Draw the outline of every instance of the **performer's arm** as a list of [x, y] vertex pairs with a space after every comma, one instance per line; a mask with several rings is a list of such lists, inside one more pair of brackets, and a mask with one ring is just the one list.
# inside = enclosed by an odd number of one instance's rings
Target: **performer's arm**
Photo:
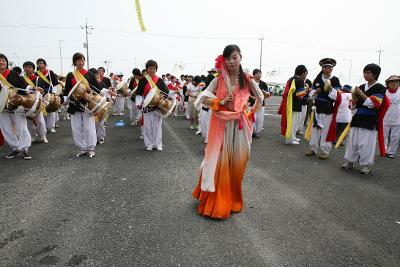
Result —
[[250, 81], [250, 88], [253, 94], [256, 98], [256, 101], [251, 111], [252, 113], [256, 113], [262, 106], [262, 105], [264, 98], [263, 94], [257, 83], [252, 79]]

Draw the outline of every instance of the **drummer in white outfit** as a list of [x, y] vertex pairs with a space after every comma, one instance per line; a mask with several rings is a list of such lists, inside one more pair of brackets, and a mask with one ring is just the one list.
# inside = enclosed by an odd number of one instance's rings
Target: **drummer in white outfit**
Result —
[[[35, 141], [43, 143], [48, 143], [48, 141], [46, 135], [47, 133], [45, 120], [42, 111], [41, 111], [33, 118], [28, 118], [27, 121], [27, 126], [29, 131], [31, 135], [32, 141], [35, 142]], [[28, 61], [24, 63], [23, 62], [23, 67], [25, 74], [23, 77], [28, 84], [33, 87], [36, 87], [38, 82], [38, 76], [34, 74], [34, 72], [35, 66], [33, 62]]]
[[[0, 127], [6, 143], [8, 144], [13, 151], [5, 157], [9, 159], [13, 158], [21, 154], [23, 158], [28, 160], [32, 158], [29, 152], [29, 149], [31, 145], [31, 137], [28, 130], [27, 125], [24, 108], [20, 105], [18, 108], [10, 110], [6, 108], [0, 112]], [[0, 54], [0, 83], [1, 87], [0, 94], [0, 105], [7, 103], [7, 99], [8, 95], [6, 87], [13, 87], [30, 90], [34, 89], [26, 83], [26, 81], [14, 71], [8, 69], [8, 59], [4, 54]], [[17, 93], [21, 95], [26, 95], [26, 91], [18, 90]]]

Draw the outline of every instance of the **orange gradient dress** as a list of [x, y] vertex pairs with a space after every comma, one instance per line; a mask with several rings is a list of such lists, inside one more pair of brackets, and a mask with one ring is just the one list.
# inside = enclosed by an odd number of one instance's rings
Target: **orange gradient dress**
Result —
[[[227, 111], [225, 107], [219, 105], [219, 100], [224, 99], [227, 94], [227, 87], [223, 77], [219, 76], [212, 81], [208, 87], [200, 96], [196, 104], [200, 105], [207, 99], [214, 99], [214, 104], [210, 106], [212, 113], [208, 135], [208, 143], [205, 150], [205, 156], [200, 168], [200, 177], [197, 185], [193, 193], [193, 197], [199, 200], [198, 213], [204, 216], [208, 216], [214, 218], [228, 218], [231, 212], [240, 212], [243, 206], [242, 187], [242, 181], [249, 157], [252, 138], [252, 132], [253, 128], [247, 112], [247, 104], [251, 91], [257, 98], [257, 102], [255, 106], [261, 106], [257, 103], [262, 103], [263, 97], [262, 93], [257, 84], [247, 76], [244, 88], [235, 87], [232, 91], [234, 98], [234, 111]], [[252, 114], [257, 111], [255, 109]]]

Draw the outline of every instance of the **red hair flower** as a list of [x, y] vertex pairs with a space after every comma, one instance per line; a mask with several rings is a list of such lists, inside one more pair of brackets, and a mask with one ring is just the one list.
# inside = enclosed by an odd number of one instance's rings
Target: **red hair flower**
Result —
[[215, 64], [215, 68], [218, 70], [222, 70], [224, 61], [224, 59], [223, 55], [219, 55], [215, 60], [216, 61]]

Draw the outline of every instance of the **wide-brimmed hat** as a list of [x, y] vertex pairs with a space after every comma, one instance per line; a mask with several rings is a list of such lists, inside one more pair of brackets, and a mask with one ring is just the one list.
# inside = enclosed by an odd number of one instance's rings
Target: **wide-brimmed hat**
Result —
[[322, 68], [324, 66], [328, 66], [335, 67], [337, 63], [335, 62], [337, 61], [331, 58], [323, 58], [325, 59], [321, 59], [319, 63], [319, 64]]
[[391, 81], [400, 81], [400, 77], [396, 75], [392, 75], [387, 79], [385, 80], [386, 84]]

